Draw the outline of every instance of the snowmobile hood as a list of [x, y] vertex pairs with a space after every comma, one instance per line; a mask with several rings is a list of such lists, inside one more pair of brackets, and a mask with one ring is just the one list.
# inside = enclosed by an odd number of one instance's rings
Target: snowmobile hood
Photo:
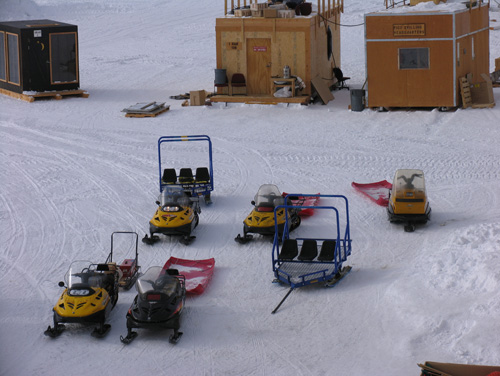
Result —
[[61, 317], [80, 318], [84, 319], [106, 309], [111, 300], [107, 291], [103, 288], [96, 288], [81, 286], [79, 288], [67, 289], [63, 292], [53, 310]]
[[192, 208], [188, 207], [183, 207], [172, 205], [166, 205], [162, 207], [158, 207], [153, 217], [150, 221], [151, 224], [159, 228], [175, 228], [184, 226], [188, 225], [193, 222], [195, 216], [195, 212]]
[[[259, 211], [258, 208], [254, 208], [247, 218], [244, 220], [244, 224], [250, 227], [262, 228], [273, 227], [273, 229], [275, 224], [274, 219], [274, 210], [268, 211]], [[285, 223], [285, 209], [281, 208], [277, 213], [278, 226]]]
[[185, 298], [185, 280], [184, 276], [174, 276], [167, 273], [159, 266], [152, 266], [137, 280], [136, 287], [138, 294], [129, 312], [137, 319], [143, 321], [164, 321], [179, 313], [183, 309]]

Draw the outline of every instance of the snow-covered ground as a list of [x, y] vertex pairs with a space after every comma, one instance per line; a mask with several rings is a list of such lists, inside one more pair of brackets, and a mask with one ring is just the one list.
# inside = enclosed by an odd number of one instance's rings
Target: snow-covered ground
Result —
[[[212, 90], [215, 61], [215, 18], [224, 14], [223, 0], [104, 0], [1, 0], [0, 20], [49, 19], [79, 25], [81, 88], [88, 91], [91, 97], [27, 102], [0, 95], [0, 292], [0, 375], [158, 375], [419, 375], [418, 363], [428, 361], [500, 365], [500, 147], [500, 108], [459, 110], [446, 113], [436, 111], [350, 112], [348, 91], [334, 92], [335, 100], [326, 105], [296, 106], [233, 105], [205, 107], [183, 107], [169, 96], [201, 89]], [[42, 333], [52, 321], [52, 308], [62, 290], [57, 286], [73, 259], [106, 260], [112, 231], [135, 231], [144, 236], [158, 195], [156, 141], [162, 135], [208, 134], [212, 138], [215, 180], [214, 205], [202, 208], [196, 240], [187, 247], [168, 237], [153, 246], [139, 244], [141, 266], [163, 265], [170, 256], [192, 259], [214, 257], [217, 263], [213, 279], [204, 295], [188, 298], [181, 322], [184, 335], [175, 347], [167, 342], [169, 333], [140, 330], [139, 337], [127, 347], [118, 338], [126, 332], [125, 314], [135, 295], [135, 289], [120, 294], [118, 303], [110, 316], [111, 332], [101, 341], [90, 336], [90, 327], [74, 327], [53, 341]], [[333, 290], [317, 286], [295, 290], [275, 316], [270, 313], [288, 289], [272, 282], [271, 243], [260, 239], [243, 246], [234, 242], [257, 188], [263, 183], [273, 183], [286, 192], [342, 194], [349, 198], [353, 250], [348, 262], [354, 270]], [[424, 169], [433, 216], [431, 221], [411, 234], [387, 221], [385, 211], [354, 191], [350, 184], [390, 180], [397, 168]], [[364, 27], [342, 27], [342, 66], [353, 88], [360, 88], [365, 80]], [[346, 0], [342, 24], [362, 24], [364, 13], [383, 9], [382, 0]], [[170, 111], [155, 118], [127, 119], [120, 110], [138, 102], [168, 102]], [[297, 236], [327, 228], [329, 218], [318, 212], [297, 228]], [[490, 71], [500, 53], [500, 30], [490, 31]], [[190, 153], [184, 148], [170, 157], [177, 162], [190, 161]], [[498, 4], [493, 0], [489, 18], [500, 20]], [[500, 89], [494, 89], [496, 103], [500, 103]]]

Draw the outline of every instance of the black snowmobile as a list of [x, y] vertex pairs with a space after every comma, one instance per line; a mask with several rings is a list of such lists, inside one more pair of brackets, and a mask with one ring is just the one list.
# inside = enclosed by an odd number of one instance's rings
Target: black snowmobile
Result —
[[180, 316], [184, 306], [186, 292], [185, 277], [179, 274], [177, 269], [163, 269], [159, 266], [152, 266], [142, 275], [141, 275], [136, 283], [137, 295], [127, 314], [127, 326], [128, 332], [126, 337], [121, 336], [120, 338], [123, 343], [128, 344], [136, 338], [138, 333], [131, 329], [136, 328], [173, 329], [174, 333], [169, 338], [170, 343], [177, 343], [182, 334], [179, 330], [180, 326]]

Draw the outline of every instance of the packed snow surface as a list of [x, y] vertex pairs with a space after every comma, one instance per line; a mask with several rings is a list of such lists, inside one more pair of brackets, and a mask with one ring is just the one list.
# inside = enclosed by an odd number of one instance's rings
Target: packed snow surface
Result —
[[[335, 99], [326, 105], [278, 106], [233, 104], [186, 108], [169, 96], [202, 89], [212, 91], [215, 65], [215, 19], [224, 13], [223, 0], [105, 0], [1, 0], [0, 20], [50, 19], [78, 25], [81, 86], [91, 97], [27, 102], [0, 95], [0, 217], [2, 221], [0, 249], [0, 375], [395, 375], [418, 375], [417, 363], [431, 361], [500, 365], [500, 162], [500, 107], [442, 112], [435, 110], [377, 112], [372, 110], [349, 111], [349, 91], [334, 92]], [[187, 247], [164, 235], [153, 247], [139, 242], [139, 262], [144, 271], [152, 265], [163, 265], [170, 256], [188, 259], [216, 258], [214, 277], [203, 295], [187, 298], [181, 326], [184, 335], [177, 345], [168, 344], [169, 333], [140, 330], [137, 339], [126, 347], [118, 338], [126, 332], [125, 315], [136, 293], [134, 288], [121, 294], [110, 316], [111, 332], [101, 341], [90, 336], [91, 327], [72, 325], [56, 340], [42, 335], [52, 320], [52, 309], [62, 290], [58, 286], [73, 259], [104, 262], [110, 250], [110, 236], [113, 231], [136, 231], [141, 238], [148, 230], [158, 191], [157, 139], [162, 135], [206, 134], [212, 138], [215, 188], [212, 206], [203, 205], [195, 241]], [[270, 241], [258, 237], [243, 246], [234, 241], [260, 184], [273, 183], [285, 192], [339, 194], [348, 197], [353, 251], [347, 262], [353, 269], [334, 289], [315, 286], [295, 290], [275, 315], [270, 314], [289, 289], [273, 282]], [[431, 222], [407, 234], [402, 227], [388, 222], [385, 210], [351, 188], [351, 182], [366, 183], [391, 179], [398, 168], [423, 169], [432, 212]], [[364, 26], [342, 27], [342, 68], [352, 88], [361, 88], [365, 80]], [[362, 25], [366, 13], [385, 9], [382, 0], [346, 0], [342, 25]], [[139, 102], [167, 102], [171, 110], [154, 118], [126, 118], [121, 110]], [[296, 230], [296, 237], [329, 231], [334, 224], [328, 213], [318, 211]], [[175, 165], [196, 163], [205, 156], [201, 147], [184, 144], [164, 154]], [[500, 54], [500, 30], [490, 30], [490, 72]], [[500, 19], [498, 3], [491, 1], [490, 19]], [[127, 247], [117, 258], [128, 258], [134, 251]], [[500, 103], [500, 89], [494, 88], [495, 102]]]

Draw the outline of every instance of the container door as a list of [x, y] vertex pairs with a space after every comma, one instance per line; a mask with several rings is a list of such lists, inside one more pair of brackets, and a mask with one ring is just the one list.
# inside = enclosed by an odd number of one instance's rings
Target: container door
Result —
[[78, 82], [78, 66], [77, 43], [77, 37], [76, 32], [69, 32], [65, 33], [54, 33], [50, 34], [50, 63], [51, 67], [50, 71], [51, 75], [51, 84], [61, 84]]
[[28, 66], [29, 71], [24, 82], [24, 90], [33, 91], [43, 91], [50, 90], [49, 56], [49, 48], [48, 37], [45, 37], [43, 30], [35, 30], [26, 40], [28, 47]]
[[251, 38], [246, 40], [247, 52], [247, 84], [248, 94], [263, 94], [270, 95], [271, 64], [271, 39], [257, 38]]

